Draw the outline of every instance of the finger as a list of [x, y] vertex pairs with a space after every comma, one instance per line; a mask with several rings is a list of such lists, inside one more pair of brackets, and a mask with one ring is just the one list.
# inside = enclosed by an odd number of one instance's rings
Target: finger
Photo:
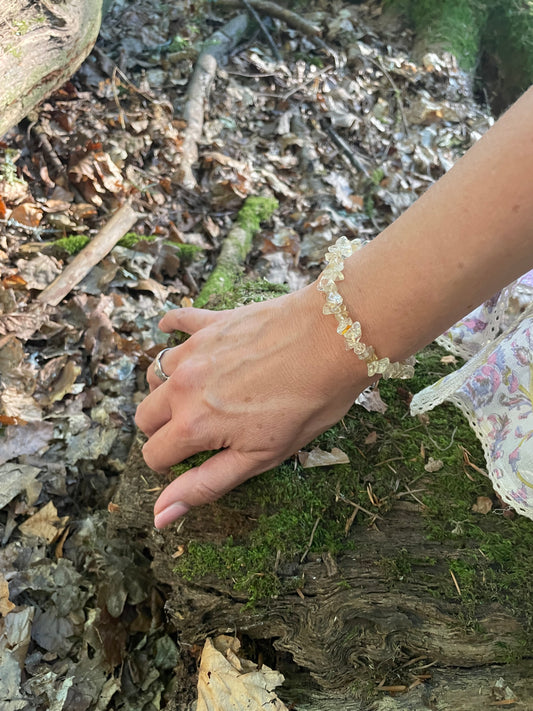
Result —
[[169, 396], [165, 391], [168, 383], [162, 383], [165, 387], [159, 387], [154, 390], [138, 405], [135, 416], [135, 423], [149, 438], [164, 425], [171, 420], [172, 413]]
[[179, 518], [193, 506], [197, 506], [214, 501], [252, 476], [268, 469], [271, 465], [254, 460], [253, 455], [244, 454], [230, 449], [226, 449], [214, 455], [198, 467], [191, 469], [180, 476], [167, 486], [156, 502], [154, 508], [154, 526], [159, 529], [163, 528]]
[[[178, 359], [174, 348], [172, 349], [162, 349], [166, 351], [159, 359], [159, 364], [164, 374], [170, 377], [176, 366]], [[162, 379], [156, 374], [154, 366], [155, 361], [153, 361], [147, 370], [146, 377], [151, 392], [167, 380]]]
[[165, 473], [171, 466], [182, 461], [190, 456], [199, 452], [220, 448], [220, 442], [213, 443], [200, 425], [196, 426], [190, 423], [180, 429], [175, 422], [169, 419], [158, 428], [149, 438], [143, 447], [143, 456], [147, 465], [156, 472]]
[[175, 330], [180, 330], [192, 335], [192, 334], [201, 329], [212, 324], [222, 316], [223, 312], [217, 312], [189, 307], [169, 311], [163, 316], [158, 325], [163, 332], [169, 333]]

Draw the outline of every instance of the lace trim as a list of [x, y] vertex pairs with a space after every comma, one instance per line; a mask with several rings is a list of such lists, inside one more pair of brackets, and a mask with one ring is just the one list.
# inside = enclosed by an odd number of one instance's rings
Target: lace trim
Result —
[[453, 341], [454, 327], [435, 339], [438, 344], [445, 348], [451, 353], [466, 360], [470, 359], [475, 353], [480, 351], [489, 341], [493, 342], [502, 328], [510, 297], [516, 285], [516, 281], [501, 290], [497, 298], [497, 302], [492, 312], [488, 314], [487, 328], [483, 332], [483, 338], [476, 350], [471, 342], [465, 345]]
[[[495, 350], [501, 342], [513, 334], [521, 322], [528, 318], [533, 317], [533, 304], [530, 304], [516, 320], [500, 336], [490, 343], [486, 343], [476, 355], [456, 372], [446, 376], [434, 384], [414, 395], [410, 408], [411, 414], [416, 415], [433, 409], [447, 400], [459, 408], [465, 416], [482, 446], [486, 462], [487, 470], [493, 486], [504, 501], [519, 513], [533, 520], [533, 510], [525, 506], [510, 495], [510, 477], [497, 477], [497, 467], [491, 455], [491, 441], [489, 437], [489, 432], [484, 431], [476, 417], [474, 408], [465, 395], [458, 392], [463, 384], [470, 379], [485, 361], [488, 354]], [[449, 341], [445, 339], [443, 344], [447, 349], [451, 350]], [[501, 323], [501, 310], [499, 316], [493, 323]]]

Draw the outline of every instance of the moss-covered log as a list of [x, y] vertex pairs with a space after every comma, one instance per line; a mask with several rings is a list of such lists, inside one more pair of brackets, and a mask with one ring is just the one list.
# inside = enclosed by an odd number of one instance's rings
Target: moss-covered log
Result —
[[0, 8], [0, 73], [2, 80], [0, 87], [0, 136], [24, 117], [44, 98], [68, 79], [78, 68], [91, 50], [98, 35], [104, 6], [109, 4], [109, 0], [36, 0], [32, 2], [25, 0], [2, 0]]
[[[152, 550], [154, 576], [169, 587], [167, 608], [184, 650], [219, 632], [240, 634], [251, 650], [264, 655], [266, 663], [282, 669], [292, 684], [280, 695], [300, 708], [327, 711], [341, 706], [351, 710], [451, 709], [486, 710], [492, 702], [517, 699], [514, 708], [526, 711], [533, 696], [532, 634], [533, 604], [529, 591], [532, 568], [533, 524], [528, 519], [504, 517], [501, 510], [484, 515], [471, 510], [479, 495], [488, 497], [496, 510], [500, 506], [487, 479], [468, 463], [483, 466], [482, 452], [461, 415], [449, 406], [431, 413], [429, 420], [409, 419], [406, 386], [387, 382], [382, 389], [389, 406], [385, 414], [353, 409], [343, 422], [320, 437], [315, 444], [327, 451], [338, 445], [350, 457], [350, 464], [303, 470], [296, 459], [247, 483], [218, 502], [189, 513], [180, 524], [164, 532], [154, 532], [151, 506], [161, 480], [144, 466], [138, 444], [133, 449], [115, 500], [121, 509], [112, 521]], [[413, 390], [422, 387], [450, 367], [440, 362], [442, 353], [433, 348], [421, 355]]]
[[194, 304], [197, 308], [205, 306], [213, 295], [219, 295], [231, 294], [243, 270], [243, 265], [252, 244], [253, 237], [259, 230], [261, 222], [268, 220], [278, 206], [277, 199], [270, 197], [252, 197], [247, 198], [238, 214], [236, 222], [230, 230], [224, 241], [216, 266], [204, 285]]

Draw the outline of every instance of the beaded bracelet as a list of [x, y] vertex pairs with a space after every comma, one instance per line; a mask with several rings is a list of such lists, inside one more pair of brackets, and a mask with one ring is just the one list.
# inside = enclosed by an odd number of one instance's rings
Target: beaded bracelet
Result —
[[335, 282], [343, 280], [344, 259], [348, 257], [362, 245], [360, 240], [351, 241], [342, 235], [335, 244], [329, 247], [325, 259], [328, 265], [323, 272], [318, 282], [318, 290], [325, 293], [326, 302], [323, 308], [323, 314], [334, 314], [338, 323], [337, 332], [345, 338], [346, 348], [355, 352], [359, 359], [366, 362], [369, 378], [379, 374], [386, 379], [394, 378], [405, 379], [413, 377], [415, 358], [411, 357], [405, 361], [391, 362], [388, 357], [381, 358], [377, 356], [374, 348], [361, 342], [362, 329], [360, 323], [351, 319], [342, 297], [339, 293]]

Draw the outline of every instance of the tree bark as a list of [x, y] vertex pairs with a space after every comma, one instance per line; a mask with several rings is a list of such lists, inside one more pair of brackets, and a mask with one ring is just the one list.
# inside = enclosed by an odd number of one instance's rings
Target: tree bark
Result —
[[90, 52], [99, 32], [105, 0], [2, 0], [0, 8], [0, 73], [2, 80], [0, 87], [0, 136], [26, 116], [43, 99], [68, 79], [78, 68]]

